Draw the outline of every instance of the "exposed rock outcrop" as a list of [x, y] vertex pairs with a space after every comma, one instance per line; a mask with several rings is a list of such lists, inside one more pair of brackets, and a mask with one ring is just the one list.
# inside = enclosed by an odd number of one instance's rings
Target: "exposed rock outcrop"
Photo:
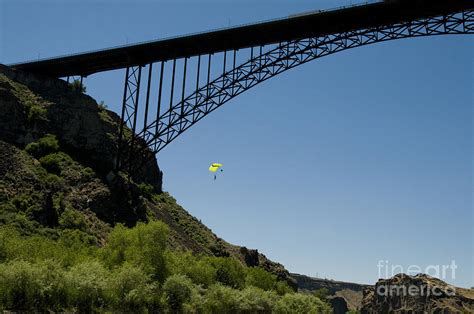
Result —
[[[94, 99], [87, 95], [70, 90], [68, 84], [61, 80], [47, 78], [12, 70], [7, 67], [0, 65], [0, 120], [0, 138], [15, 145], [22, 147], [47, 134], [55, 134], [60, 142], [63, 149], [85, 164], [104, 176], [115, 168], [117, 152], [118, 130], [120, 119], [116, 114], [99, 106]], [[160, 192], [162, 188], [162, 175], [155, 158], [149, 158], [145, 165], [134, 178], [138, 182], [143, 182], [153, 185], [156, 191]]]
[[376, 283], [375, 287], [367, 288], [364, 292], [361, 311], [362, 314], [389, 313], [474, 313], [474, 291], [455, 287], [448, 284], [441, 280], [429, 276], [425, 274], [411, 276], [404, 274], [400, 274], [388, 279], [381, 279]]
[[329, 303], [333, 309], [333, 313], [336, 314], [344, 314], [348, 311], [349, 311], [347, 304], [344, 298], [339, 296], [331, 296], [333, 297], [329, 297], [328, 300]]

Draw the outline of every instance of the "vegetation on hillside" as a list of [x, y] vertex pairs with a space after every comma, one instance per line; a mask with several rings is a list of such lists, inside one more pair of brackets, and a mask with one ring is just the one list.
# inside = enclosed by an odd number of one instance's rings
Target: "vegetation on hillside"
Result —
[[[0, 169], [4, 174], [0, 181], [0, 310], [29, 311], [75, 311], [79, 312], [106, 311], [213, 313], [244, 313], [265, 312], [288, 313], [329, 313], [329, 305], [314, 296], [297, 294], [283, 281], [261, 267], [248, 267], [229, 249], [230, 245], [223, 241], [217, 241], [212, 232], [181, 208], [168, 193], [156, 194], [151, 187], [143, 184], [136, 186], [144, 201], [152, 204], [155, 211], [145, 212], [146, 220], [130, 227], [117, 223], [112, 227], [86, 208], [78, 209], [81, 191], [90, 186], [96, 191], [104, 184], [91, 168], [85, 167], [63, 152], [59, 143], [54, 135], [47, 135], [27, 145], [23, 151], [0, 142], [0, 151], [5, 158], [0, 163]], [[204, 249], [199, 253], [180, 249], [186, 235]]]
[[131, 229], [118, 224], [112, 229], [106, 246], [98, 247], [85, 232], [77, 229], [64, 228], [56, 240], [40, 234], [24, 236], [13, 226], [0, 226], [0, 309], [5, 310], [100, 311], [115, 310], [141, 312], [151, 311], [201, 313], [248, 313], [261, 312], [292, 313], [330, 313], [329, 306], [315, 296], [294, 293], [286, 284], [261, 268], [245, 267], [236, 258], [194, 255], [189, 252], [167, 249], [168, 228], [163, 222], [153, 221], [146, 224], [141, 222]]

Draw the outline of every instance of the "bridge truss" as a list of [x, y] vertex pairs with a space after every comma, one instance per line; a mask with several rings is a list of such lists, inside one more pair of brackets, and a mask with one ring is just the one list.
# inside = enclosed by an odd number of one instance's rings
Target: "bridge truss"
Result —
[[[194, 56], [158, 62], [159, 73], [157, 82], [153, 82], [153, 63], [145, 65], [131, 66], [126, 68], [117, 163], [117, 170], [127, 170], [131, 175], [146, 161], [160, 151], [193, 125], [218, 108], [240, 94], [266, 80], [295, 67], [316, 59], [349, 49], [376, 43], [399, 39], [452, 34], [474, 34], [474, 11], [470, 9], [453, 13], [360, 29], [313, 37], [290, 40], [277, 43], [223, 51], [219, 53]], [[143, 74], [148, 78], [144, 93], [144, 101], [140, 102], [140, 93]], [[156, 99], [151, 106], [150, 91], [153, 86], [157, 87]], [[180, 70], [180, 93], [176, 93], [178, 63]], [[139, 109], [144, 120], [137, 121]], [[170, 88], [165, 91], [165, 77], [169, 77], [166, 85]], [[126, 127], [132, 130], [132, 134], [125, 134]], [[168, 73], [165, 68], [167, 62], [170, 69]], [[192, 62], [192, 71], [189, 69]], [[143, 73], [144, 67], [148, 70]], [[193, 77], [189, 78], [191, 71]]]

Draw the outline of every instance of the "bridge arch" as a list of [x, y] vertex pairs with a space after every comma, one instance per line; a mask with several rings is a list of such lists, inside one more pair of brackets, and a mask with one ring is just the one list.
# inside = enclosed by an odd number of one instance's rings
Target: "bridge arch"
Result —
[[[201, 86], [165, 111], [149, 124], [145, 123], [143, 130], [137, 133], [138, 139], [133, 137], [126, 143], [132, 152], [136, 140], [145, 141], [138, 156], [144, 157], [144, 146], [149, 148], [156, 154], [191, 127], [209, 114], [240, 94], [277, 75], [313, 60], [342, 51], [381, 42], [400, 39], [453, 34], [474, 34], [474, 11], [469, 10], [446, 15], [420, 19], [377, 27], [288, 41], [276, 45], [265, 53], [261, 53], [234, 67]], [[140, 66], [132, 69], [133, 73], [140, 71]], [[123, 165], [132, 164], [126, 160]]]

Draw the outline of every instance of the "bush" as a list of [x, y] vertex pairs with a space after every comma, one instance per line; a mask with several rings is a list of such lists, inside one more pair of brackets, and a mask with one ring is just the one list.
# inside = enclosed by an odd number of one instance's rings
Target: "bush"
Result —
[[158, 221], [154, 221], [147, 224], [139, 223], [132, 229], [128, 229], [121, 225], [117, 225], [110, 234], [108, 244], [104, 250], [104, 257], [109, 267], [120, 265], [126, 261], [141, 267], [148, 273], [152, 275], [152, 278], [162, 283], [166, 277], [167, 273], [165, 255], [166, 244], [168, 232], [168, 227], [163, 223]]
[[309, 313], [313, 314], [328, 313], [332, 313], [331, 307], [316, 297], [309, 295], [294, 293], [284, 295], [275, 305], [274, 310], [275, 313], [287, 314], [292, 313], [299, 313], [304, 314]]
[[272, 310], [278, 298], [278, 296], [273, 292], [263, 290], [259, 288], [253, 287], [248, 287], [240, 292], [239, 297], [239, 311], [247, 313], [254, 313], [261, 312], [270, 313]]
[[204, 305], [203, 305], [205, 313], [236, 313], [239, 308], [239, 291], [219, 284], [210, 287], [207, 291], [204, 301]]
[[71, 165], [72, 164], [72, 160], [69, 156], [64, 153], [60, 152], [55, 152], [42, 157], [39, 160], [43, 168], [48, 172], [53, 174], [60, 175], [63, 169]]
[[86, 86], [83, 84], [82, 84], [80, 80], [75, 80], [70, 83], [69, 84], [69, 89], [72, 91], [80, 93], [86, 93]]
[[216, 270], [216, 280], [221, 283], [230, 287], [237, 289], [243, 288], [245, 281], [245, 277], [242, 275], [245, 273], [245, 269], [243, 265], [237, 260], [233, 258], [225, 257], [209, 257], [204, 259], [208, 263], [213, 266]]
[[156, 309], [159, 305], [158, 289], [156, 285], [152, 283], [150, 276], [144, 272], [141, 268], [125, 263], [120, 267], [116, 268], [113, 273], [111, 279], [111, 295], [115, 309], [117, 309], [133, 311], [150, 309]]
[[329, 290], [326, 288], [322, 288], [315, 290], [313, 293], [313, 295], [324, 301], [326, 300], [329, 294]]
[[287, 282], [283, 281], [278, 281], [275, 286], [275, 291], [278, 295], [282, 296], [288, 293], [292, 293], [294, 292], [292, 288], [289, 286]]
[[95, 177], [95, 173], [93, 169], [89, 167], [84, 167], [86, 168], [81, 169], [80, 174], [81, 172], [81, 176], [84, 181], [88, 181], [94, 178]]
[[[130, 312], [243, 313], [269, 312], [282, 313], [330, 313], [330, 306], [313, 295], [288, 293], [289, 286], [261, 268], [246, 268], [235, 258], [195, 256], [189, 252], [166, 251], [167, 227], [161, 222], [141, 223], [131, 229], [118, 224], [110, 234], [107, 245], [102, 248], [97, 248], [97, 239], [83, 231], [84, 217], [77, 211], [66, 209], [60, 219], [62, 229], [40, 229], [25, 217], [15, 213], [18, 217], [8, 226], [0, 226], [0, 309], [19, 311], [90, 312]], [[19, 199], [19, 206], [28, 208], [28, 201], [24, 206]]]
[[78, 308], [82, 312], [89, 312], [94, 309], [104, 307], [110, 303], [111, 303], [110, 291], [108, 291], [110, 274], [98, 261], [89, 261], [73, 266], [67, 274], [67, 279], [69, 286], [69, 292], [71, 300], [71, 305]]
[[167, 265], [170, 270], [173, 274], [181, 274], [185, 275], [192, 280], [193, 283], [207, 288], [208, 287], [216, 282], [216, 269], [210, 265], [205, 261], [201, 258], [193, 256], [191, 252], [168, 252], [166, 256], [167, 260]]
[[67, 306], [67, 294], [64, 273], [60, 266], [56, 262], [48, 260], [38, 263], [33, 263], [15, 260], [5, 264], [0, 264], [0, 307], [5, 308], [29, 310], [34, 309], [50, 309], [59, 310]]
[[33, 267], [30, 263], [22, 261], [14, 261], [7, 264], [0, 265], [0, 304], [6, 309], [17, 309], [28, 310], [33, 309], [40, 297], [40, 293], [41, 287], [38, 278], [41, 274], [37, 267]]
[[44, 108], [38, 105], [31, 105], [28, 110], [28, 121], [31, 122], [37, 121], [40, 120], [46, 120], [47, 112], [48, 111]]
[[165, 282], [162, 289], [163, 291], [163, 296], [165, 299], [165, 301], [169, 308], [173, 313], [179, 312], [182, 310], [184, 303], [185, 303], [191, 300], [192, 293], [193, 289], [193, 285], [190, 279], [183, 275], [171, 275]]
[[140, 183], [138, 186], [139, 189], [143, 197], [148, 198], [146, 199], [152, 200], [154, 193], [155, 193], [154, 188], [153, 186], [145, 183]]
[[86, 231], [87, 227], [86, 221], [83, 214], [82, 215], [79, 211], [70, 209], [66, 209], [61, 215], [59, 219], [59, 224], [62, 228], [73, 229], [78, 229], [84, 231]]
[[55, 136], [50, 134], [49, 134], [45, 136], [36, 141], [29, 144], [25, 147], [25, 150], [31, 155], [38, 159], [41, 157], [59, 150], [59, 144]]
[[277, 277], [261, 268], [257, 267], [252, 267], [247, 269], [246, 280], [246, 286], [252, 286], [257, 287], [264, 290], [275, 290], [277, 283]]

